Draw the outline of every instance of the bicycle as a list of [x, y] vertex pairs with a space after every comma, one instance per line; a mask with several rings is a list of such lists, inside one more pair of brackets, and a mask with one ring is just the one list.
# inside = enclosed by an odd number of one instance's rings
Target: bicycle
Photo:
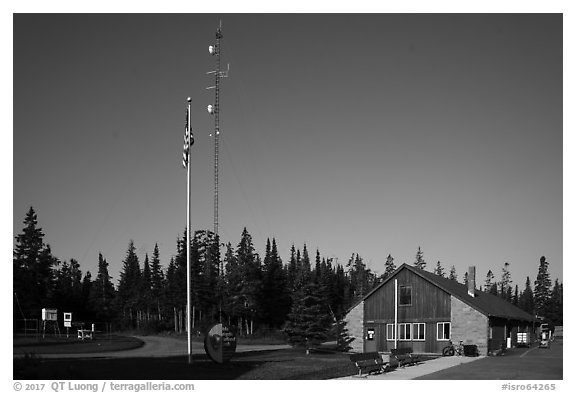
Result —
[[450, 340], [448, 345], [442, 349], [442, 355], [445, 356], [452, 356], [456, 355], [459, 356], [463, 356], [464, 354], [464, 347], [463, 342], [464, 341], [460, 340], [458, 345], [454, 345], [451, 340]]

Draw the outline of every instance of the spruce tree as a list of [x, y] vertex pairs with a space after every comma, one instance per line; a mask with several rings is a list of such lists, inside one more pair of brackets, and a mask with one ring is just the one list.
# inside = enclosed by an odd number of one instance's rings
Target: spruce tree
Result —
[[262, 318], [265, 323], [272, 327], [280, 327], [284, 322], [289, 309], [290, 301], [289, 303], [285, 273], [282, 266], [282, 262], [278, 254], [275, 239], [273, 239], [272, 245], [268, 237], [267, 241], [263, 268], [262, 289], [262, 297], [261, 301], [262, 309]]
[[393, 258], [390, 253], [387, 257], [385, 264], [385, 270], [382, 276], [381, 277], [382, 281], [386, 280], [389, 276], [391, 276], [396, 269], [397, 268], [395, 264], [394, 263], [394, 258]]
[[284, 330], [288, 337], [289, 343], [296, 347], [305, 347], [308, 353], [309, 349], [319, 344], [327, 339], [328, 333], [332, 319], [330, 314], [328, 305], [323, 302], [318, 286], [313, 280], [309, 267], [304, 260], [299, 269], [295, 280], [296, 286], [293, 294], [291, 311], [288, 316], [288, 321]]
[[437, 275], [443, 277], [445, 276], [444, 269], [441, 265], [441, 263], [442, 262], [438, 261], [435, 269], [434, 272]]
[[141, 274], [138, 257], [137, 256], [133, 240], [130, 240], [126, 256], [123, 262], [123, 267], [120, 276], [117, 298], [119, 310], [125, 323], [132, 325], [137, 315], [140, 295], [140, 290], [141, 286], [140, 282], [141, 278]]
[[240, 295], [243, 287], [243, 276], [231, 243], [227, 243], [224, 257], [225, 271], [225, 286], [224, 297], [226, 300], [223, 305], [223, 309], [230, 318], [239, 319], [244, 310], [244, 301]]
[[551, 287], [552, 285], [548, 271], [548, 265], [549, 265], [544, 256], [540, 257], [540, 263], [537, 277], [535, 282], [534, 295], [534, 301], [535, 311], [537, 315], [546, 315], [546, 311], [548, 303], [550, 299]]
[[490, 292], [494, 284], [493, 282], [494, 278], [494, 275], [492, 271], [490, 270], [489, 269], [486, 276], [484, 288], [485, 292]]
[[113, 305], [115, 294], [115, 289], [108, 271], [108, 264], [105, 258], [99, 252], [98, 271], [97, 276], [90, 289], [89, 301], [90, 307], [98, 321], [107, 322], [111, 320], [113, 315]]
[[148, 254], [146, 252], [140, 283], [140, 307], [149, 317], [151, 307], [153, 307], [152, 286], [151, 272]]
[[519, 307], [528, 313], [533, 315], [535, 311], [534, 302], [534, 297], [533, 292], [531, 288], [531, 282], [529, 277], [527, 277], [524, 290], [519, 297]]
[[556, 279], [553, 287], [551, 293], [548, 312], [548, 317], [556, 326], [563, 325], [563, 295], [562, 286], [557, 279]]
[[457, 275], [456, 270], [454, 265], [452, 265], [449, 272], [449, 277], [448, 277], [450, 280], [457, 281]]
[[290, 251], [290, 257], [287, 268], [287, 273], [288, 287], [290, 291], [294, 291], [293, 290], [295, 286], [296, 277], [298, 269], [298, 263], [296, 257], [296, 250], [294, 244], [292, 244]]
[[502, 270], [502, 275], [500, 283], [500, 289], [499, 293], [502, 298], [511, 301], [511, 288], [510, 284], [512, 283], [511, 276], [509, 269], [509, 264], [510, 263], [506, 262], [503, 269]]
[[252, 238], [245, 227], [241, 236], [241, 240], [237, 247], [236, 255], [243, 278], [243, 285], [241, 293], [247, 303], [246, 306], [249, 316], [253, 317], [253, 314], [258, 311], [261, 288], [261, 271], [260, 260], [254, 248]]
[[91, 318], [93, 321], [93, 315], [89, 306], [89, 298], [91, 290], [93, 284], [91, 272], [87, 271], [84, 276], [82, 283], [81, 295], [80, 306], [79, 311], [80, 309], [80, 314], [83, 319], [87, 318]]
[[[43, 242], [44, 234], [38, 223], [36, 212], [31, 206], [23, 221], [24, 225], [22, 233], [16, 236], [13, 255], [13, 290], [24, 315], [18, 315], [17, 318], [39, 318], [41, 309], [50, 303], [54, 282], [54, 273], [53, 269], [60, 262], [52, 255], [50, 246]], [[19, 308], [13, 307], [15, 313]]]
[[419, 245], [418, 250], [415, 259], [414, 266], [423, 270], [425, 270], [426, 266], [426, 263], [424, 259], [422, 250], [421, 249]]
[[155, 314], [157, 315], [157, 319], [161, 321], [162, 317], [163, 303], [165, 302], [163, 290], [164, 276], [160, 262], [160, 260], [158, 244], [156, 242], [154, 249], [150, 266], [151, 293], [155, 309]]

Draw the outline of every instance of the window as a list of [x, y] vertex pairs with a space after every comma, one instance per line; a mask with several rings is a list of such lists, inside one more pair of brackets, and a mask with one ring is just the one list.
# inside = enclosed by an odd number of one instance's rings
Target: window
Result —
[[399, 340], [406, 340], [406, 341], [411, 339], [411, 324], [409, 323], [399, 323], [398, 326], [398, 330]]
[[387, 330], [386, 328], [387, 333], [387, 337], [386, 335], [388, 341], [393, 340], [395, 339], [394, 328], [394, 324], [387, 324]]
[[424, 341], [425, 339], [425, 328], [426, 324], [424, 323], [414, 323], [412, 327], [413, 331], [413, 340], [420, 341]]
[[442, 341], [446, 341], [450, 339], [450, 322], [440, 322], [438, 323], [437, 324], [437, 340]]
[[402, 306], [411, 306], [412, 304], [412, 290], [411, 286], [400, 286], [399, 289], [399, 305]]

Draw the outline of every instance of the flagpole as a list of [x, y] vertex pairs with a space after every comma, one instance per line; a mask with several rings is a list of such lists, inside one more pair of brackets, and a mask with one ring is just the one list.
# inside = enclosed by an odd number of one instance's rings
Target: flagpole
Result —
[[187, 265], [187, 306], [186, 310], [187, 322], [187, 342], [188, 364], [192, 364], [192, 353], [191, 330], [192, 325], [191, 322], [191, 282], [190, 249], [190, 240], [191, 234], [190, 221], [190, 209], [191, 167], [190, 163], [191, 131], [191, 98], [188, 96], [187, 125], [187, 143], [188, 147], [187, 172], [187, 230], [186, 243]]

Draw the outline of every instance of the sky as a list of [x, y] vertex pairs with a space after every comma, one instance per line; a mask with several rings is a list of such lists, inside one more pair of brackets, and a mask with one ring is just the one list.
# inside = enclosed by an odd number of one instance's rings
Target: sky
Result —
[[54, 255], [63, 261], [74, 258], [95, 277], [99, 252], [109, 261], [111, 274], [116, 282], [131, 239], [142, 263], [158, 243], [162, 265], [166, 268], [186, 225], [186, 173], [181, 164], [186, 98], [191, 96], [193, 129], [191, 211], [193, 229], [213, 229], [213, 118], [205, 108], [214, 101], [213, 78], [205, 73], [215, 68], [215, 60], [207, 50], [215, 42], [215, 29], [222, 20], [222, 65], [230, 64], [229, 76], [221, 83], [219, 231], [222, 241], [237, 246], [244, 226], [251, 234], [257, 251], [263, 256], [267, 237], [276, 239], [282, 260], [288, 261], [291, 244], [345, 264], [353, 253], [358, 253], [372, 270], [382, 274], [388, 253], [397, 263], [413, 263], [419, 246], [431, 271], [439, 260], [446, 271], [454, 264], [460, 280], [469, 266], [475, 266], [480, 284], [490, 268], [499, 280], [505, 262], [509, 263], [513, 281], [522, 291], [527, 276], [535, 280], [541, 255], [548, 259], [551, 278], [563, 281], [563, 17], [559, 14], [15, 14], [13, 21], [13, 234], [21, 233], [26, 212], [32, 205]]

